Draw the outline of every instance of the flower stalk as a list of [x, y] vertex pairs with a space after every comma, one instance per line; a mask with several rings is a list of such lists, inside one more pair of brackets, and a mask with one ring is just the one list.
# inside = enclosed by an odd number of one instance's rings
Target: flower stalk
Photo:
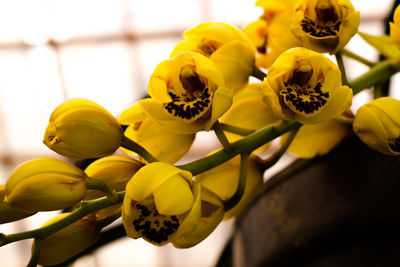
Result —
[[147, 150], [137, 143], [130, 139], [124, 135], [122, 140], [121, 147], [125, 148], [134, 152], [138, 154], [144, 159], [150, 163], [150, 162], [154, 162], [158, 161], [154, 156], [150, 154]]
[[222, 146], [225, 151], [229, 151], [233, 148], [232, 147], [229, 141], [224, 133], [224, 132], [219, 122], [217, 120], [212, 127], [218, 139]]

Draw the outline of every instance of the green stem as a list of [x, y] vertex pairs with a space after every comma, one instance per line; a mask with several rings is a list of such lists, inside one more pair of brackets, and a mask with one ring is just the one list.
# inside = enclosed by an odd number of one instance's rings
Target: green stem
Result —
[[245, 152], [241, 154], [240, 167], [239, 178], [237, 187], [236, 191], [232, 197], [225, 201], [224, 202], [224, 207], [225, 211], [227, 211], [231, 209], [238, 204], [242, 197], [245, 189], [245, 186], [247, 178], [247, 173], [248, 163], [249, 153]]
[[265, 73], [255, 66], [254, 66], [251, 76], [252, 76], [262, 81], [264, 80], [264, 78], [268, 75]]
[[222, 130], [239, 135], [244, 136], [246, 136], [254, 132], [255, 132], [255, 130], [242, 128], [227, 124], [223, 123], [219, 123], [220, 126]]
[[339, 68], [341, 72], [342, 80], [342, 84], [347, 85], [348, 85], [348, 82], [347, 77], [343, 60], [342, 53], [341, 51], [338, 51], [335, 55], [338, 65]]
[[113, 201], [114, 200], [118, 197], [116, 193], [115, 195], [108, 186], [108, 185], [101, 180], [93, 178], [88, 177], [87, 179], [86, 188], [89, 189], [99, 190], [101, 191], [109, 198]]
[[125, 194], [125, 192], [117, 193], [118, 198], [115, 202], [106, 197], [91, 201], [83, 202], [80, 208], [79, 208], [70, 214], [59, 220], [53, 223], [43, 227], [36, 229], [28, 231], [7, 235], [2, 236], [0, 240], [0, 247], [10, 243], [26, 239], [35, 238], [44, 239], [50, 235], [67, 226], [77, 221], [87, 215], [98, 210], [117, 204], [122, 202]]
[[372, 67], [376, 64], [372, 62], [350, 51], [345, 49], [341, 49], [342, 55], [343, 55], [353, 59], [369, 67]]
[[154, 156], [150, 154], [147, 150], [137, 143], [130, 139], [124, 135], [122, 141], [121, 147], [125, 148], [136, 153], [142, 157], [144, 159], [149, 162], [149, 163], [158, 161]]
[[214, 131], [219, 141], [223, 147], [224, 150], [226, 151], [230, 151], [232, 148], [230, 143], [223, 131], [221, 126], [220, 125], [218, 121], [216, 121], [213, 126], [212, 128]]
[[260, 169], [263, 172], [273, 166], [284, 154], [285, 153], [295, 137], [299, 129], [298, 128], [293, 130], [288, 134], [288, 135], [287, 139], [285, 141], [281, 146], [278, 151], [277, 151], [270, 157], [264, 160], [261, 159], [257, 157], [256, 160], [257, 165]]
[[31, 257], [29, 262], [27, 266], [28, 267], [36, 267], [39, 259], [41, 246], [43, 241], [43, 240], [39, 238], [35, 238], [33, 244], [33, 249]]
[[353, 93], [354, 95], [360, 92], [361, 90], [372, 87], [376, 84], [389, 80], [392, 75], [400, 71], [400, 59], [389, 59], [380, 62], [374, 65], [370, 70], [351, 82], [349, 86], [353, 89]]
[[301, 123], [294, 121], [284, 121], [278, 126], [271, 125], [263, 128], [246, 137], [231, 144], [232, 146], [232, 150], [228, 152], [222, 149], [210, 155], [195, 161], [182, 165], [178, 166], [179, 168], [190, 171], [194, 175], [201, 173], [217, 166], [225, 162], [239, 154], [245, 152], [249, 153], [251, 152], [260, 146], [278, 137], [286, 132], [300, 127]]

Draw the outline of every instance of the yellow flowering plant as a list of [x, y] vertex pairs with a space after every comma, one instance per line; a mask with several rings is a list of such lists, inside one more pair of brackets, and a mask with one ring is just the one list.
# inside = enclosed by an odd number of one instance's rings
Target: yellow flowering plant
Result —
[[[356, 136], [370, 148], [386, 155], [400, 156], [400, 101], [388, 95], [382, 85], [400, 70], [399, 29], [399, 7], [395, 11], [390, 35], [380, 36], [360, 32], [360, 37], [388, 59], [372, 62], [344, 48], [358, 30], [360, 14], [348, 0], [258, 0], [255, 5], [264, 12], [242, 29], [222, 22], [203, 22], [184, 32], [183, 38], [155, 69], [149, 78], [147, 98], [138, 100], [120, 113], [118, 119], [103, 107], [87, 99], [70, 99], [61, 104], [52, 112], [43, 140], [46, 146], [67, 159], [39, 158], [24, 162], [11, 173], [5, 185], [0, 186], [0, 224], [14, 222], [43, 211], [68, 209], [68, 213], [64, 213], [37, 229], [9, 234], [0, 233], [0, 246], [27, 239], [33, 239], [32, 256], [28, 266], [64, 264], [92, 245], [100, 243], [105, 226], [121, 217], [122, 234], [135, 239], [141, 238], [157, 247], [171, 243], [175, 248], [190, 248], [203, 241], [225, 220], [245, 216], [255, 199], [277, 181], [265, 181], [265, 173], [279, 161], [286, 152], [303, 159], [317, 158], [329, 153], [344, 139], [351, 135]], [[193, 159], [192, 144], [201, 130], [214, 133], [220, 144], [219, 150], [207, 152]], [[343, 57], [360, 62], [369, 68], [365, 73], [348, 81]], [[373, 100], [354, 110], [352, 97], [367, 88], [373, 88]], [[335, 54], [335, 60], [322, 53]], [[284, 171], [297, 171], [289, 165]]]

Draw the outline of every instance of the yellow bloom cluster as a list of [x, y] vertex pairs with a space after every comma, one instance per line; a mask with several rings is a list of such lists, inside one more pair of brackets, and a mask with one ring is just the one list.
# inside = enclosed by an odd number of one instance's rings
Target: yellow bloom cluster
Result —
[[[9, 177], [5, 185], [0, 185], [0, 223], [7, 223], [33, 215], [37, 212], [72, 208], [78, 210], [52, 219], [40, 228], [40, 236], [34, 236], [34, 255], [37, 247], [42, 247], [36, 256], [40, 264], [52, 265], [61, 263], [95, 243], [103, 228], [120, 216], [127, 235], [135, 239], [141, 238], [159, 247], [171, 242], [177, 248], [190, 248], [202, 241], [224, 220], [232, 218], [245, 211], [262, 187], [264, 171], [286, 151], [302, 158], [310, 158], [327, 153], [353, 132], [371, 148], [388, 155], [400, 155], [400, 101], [389, 97], [381, 97], [362, 106], [354, 116], [349, 110], [354, 93], [369, 86], [377, 86], [397, 70], [390, 60], [372, 67], [365, 80], [347, 83], [340, 52], [358, 30], [360, 15], [348, 0], [258, 0], [255, 4], [263, 9], [263, 15], [242, 30], [223, 22], [203, 22], [183, 33], [183, 40], [176, 45], [170, 55], [156, 66], [148, 84], [149, 97], [138, 101], [123, 111], [117, 119], [103, 107], [87, 99], [70, 99], [59, 105], [51, 115], [43, 139], [45, 145], [60, 155], [79, 161], [77, 165], [53, 158], [37, 158], [21, 164]], [[198, 160], [181, 165], [175, 165], [190, 149], [199, 131], [215, 131], [222, 148]], [[391, 28], [392, 40], [384, 51], [396, 49], [393, 43], [400, 44], [399, 16], [400, 12], [398, 7]], [[337, 54], [337, 64], [321, 53]], [[280, 136], [280, 145], [270, 145], [270, 141]], [[259, 82], [249, 81], [250, 75], [259, 78]], [[384, 46], [372, 40], [378, 50]], [[110, 155], [120, 148], [119, 155]], [[265, 74], [260, 68], [267, 69]]]

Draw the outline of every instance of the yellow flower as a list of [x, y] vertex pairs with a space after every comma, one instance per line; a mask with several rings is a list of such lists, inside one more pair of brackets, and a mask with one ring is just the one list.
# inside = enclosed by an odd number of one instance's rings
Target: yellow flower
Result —
[[128, 236], [136, 239], [141, 237], [147, 241], [155, 245], [161, 246], [170, 242], [177, 247], [189, 247], [198, 243], [211, 233], [221, 220], [223, 215], [223, 210], [222, 203], [219, 198], [210, 192], [203, 193], [200, 185], [193, 184], [191, 173], [180, 169], [163, 162], [155, 162], [145, 166], [138, 171], [127, 184], [126, 193], [123, 204], [122, 213], [123, 223]]
[[17, 167], [7, 180], [5, 191], [6, 194], [5, 201], [12, 206], [30, 212], [57, 210], [69, 207], [77, 203], [83, 199], [86, 193], [86, 174], [81, 170], [73, 165], [67, 163], [57, 159], [49, 158], [38, 158], [26, 162]]
[[[310, 125], [303, 125], [297, 132], [295, 137], [290, 145], [286, 151], [297, 156], [301, 158], [312, 158], [319, 155], [323, 155], [329, 152], [337, 145], [347, 136], [351, 133], [351, 130], [344, 124], [335, 120], [329, 120], [320, 124]], [[286, 140], [287, 134], [282, 137], [282, 141]]]
[[255, 48], [245, 34], [235, 27], [225, 23], [219, 22], [204, 22], [186, 31], [183, 35], [185, 39], [178, 43], [171, 54], [171, 58], [179, 53], [186, 51], [191, 51], [200, 53], [207, 57], [209, 57], [224, 77], [226, 85], [231, 87], [237, 90], [243, 87], [247, 82], [249, 77], [253, 70], [255, 58]]
[[334, 54], [343, 48], [358, 30], [360, 19], [360, 13], [355, 11], [353, 6], [349, 0], [301, 0], [296, 3], [292, 27], [294, 35], [300, 39], [304, 47], [323, 53], [327, 52]]
[[[89, 215], [81, 219], [52, 234], [43, 240], [39, 255], [38, 263], [42, 265], [50, 266], [58, 264], [63, 262], [76, 255], [96, 242], [100, 233], [100, 229], [98, 226], [94, 216]], [[69, 214], [67, 213], [63, 213], [45, 223], [42, 227], [46, 226], [63, 218]]]
[[70, 99], [57, 107], [52, 113], [45, 133], [43, 142], [52, 150], [64, 156], [77, 159], [92, 158], [101, 157], [112, 153], [120, 146], [123, 135], [122, 129], [115, 118], [106, 110], [97, 104], [87, 99]]
[[303, 48], [292, 48], [283, 53], [275, 62], [271, 67], [266, 78], [263, 82], [263, 88], [266, 102], [270, 104], [273, 111], [277, 117], [286, 120], [296, 120], [305, 124], [317, 124], [339, 116], [349, 107], [352, 101], [352, 90], [346, 86], [341, 86], [341, 73], [337, 66], [326, 57], [319, 53]]
[[393, 18], [394, 22], [390, 22], [390, 36], [392, 40], [400, 50], [400, 5], [396, 7]]
[[400, 155], [400, 101], [389, 97], [382, 97], [374, 100], [362, 106], [357, 112], [354, 120], [353, 127], [354, 131], [363, 142], [371, 148], [388, 155]]
[[0, 185], [0, 224], [2, 224], [19, 220], [30, 216], [34, 214], [36, 213], [27, 212], [11, 207], [8, 203], [4, 202], [5, 192], [5, 185]]
[[[146, 116], [143, 112], [141, 106], [138, 104], [134, 104], [120, 115], [119, 120], [120, 124], [129, 125], [125, 131], [125, 136], [140, 144], [142, 146], [156, 158], [160, 161], [163, 161], [171, 164], [175, 163], [188, 152], [195, 138], [195, 134], [180, 134], [168, 131], [160, 127]], [[129, 154], [136, 154], [126, 149], [120, 149]]]
[[[204, 187], [213, 192], [225, 201], [232, 197], [236, 191], [239, 180], [240, 160], [240, 155], [231, 160], [200, 174], [196, 176], [196, 180]], [[234, 207], [226, 212], [224, 216], [225, 221], [241, 213], [254, 198], [261, 187], [263, 183], [263, 173], [258, 169], [256, 164], [250, 156], [248, 164], [247, 175], [244, 194], [238, 204]]]
[[122, 216], [124, 226], [128, 236], [136, 239], [142, 237], [147, 241], [156, 245], [163, 245], [171, 241], [178, 228], [182, 221], [182, 216], [192, 208], [194, 201], [194, 197], [191, 188], [192, 180], [192, 176], [190, 172], [181, 170], [166, 163], [160, 162], [155, 162], [142, 167], [132, 178], [128, 183], [126, 187], [126, 194], [123, 201]]
[[261, 16], [261, 20], [262, 19], [269, 22], [277, 16], [283, 13], [288, 12], [292, 12], [295, 4], [297, 0], [257, 0], [256, 4], [255, 5], [263, 8], [265, 13]]
[[160, 127], [168, 131], [184, 134], [191, 134], [201, 130], [210, 130], [212, 126], [225, 111], [231, 106], [232, 100], [232, 91], [225, 87], [224, 80], [221, 74], [210, 59], [198, 53], [190, 52], [182, 52], [173, 58], [162, 62], [158, 65], [151, 76], [148, 89], [151, 98], [138, 101], [146, 115]]

